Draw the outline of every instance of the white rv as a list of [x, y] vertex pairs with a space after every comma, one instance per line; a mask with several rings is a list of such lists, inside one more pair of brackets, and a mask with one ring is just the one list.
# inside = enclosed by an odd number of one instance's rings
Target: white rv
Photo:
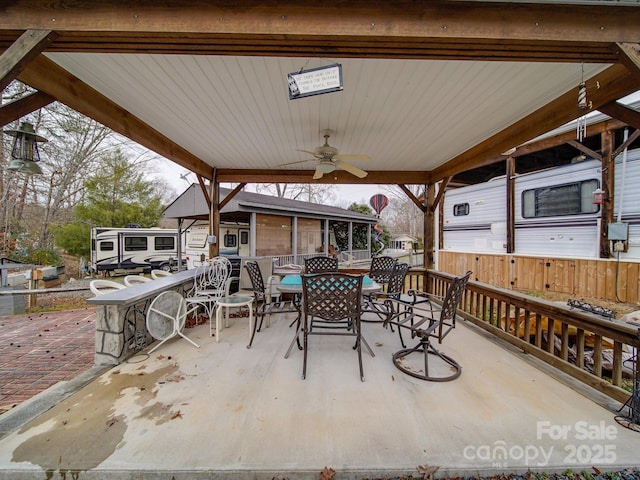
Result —
[[[526, 255], [552, 255], [560, 257], [599, 258], [601, 212], [600, 205], [594, 203], [594, 192], [601, 187], [601, 162], [596, 160], [587, 160], [576, 163], [521, 175], [515, 177], [515, 253]], [[485, 183], [448, 190], [444, 198], [442, 226], [444, 250], [479, 253], [506, 253], [507, 232], [506, 177], [499, 177]], [[617, 156], [615, 170], [614, 226], [609, 228], [609, 237], [617, 240], [618, 231], [615, 227], [622, 226], [625, 233], [628, 229], [627, 250], [620, 253], [620, 259], [640, 260], [640, 191], [636, 187], [640, 177], [640, 149], [628, 151], [626, 161], [623, 165], [623, 153]]]
[[112, 273], [148, 272], [154, 269], [170, 270], [177, 266], [178, 231], [173, 229], [147, 228], [107, 228], [97, 227], [91, 229], [90, 264], [91, 271], [108, 275]]

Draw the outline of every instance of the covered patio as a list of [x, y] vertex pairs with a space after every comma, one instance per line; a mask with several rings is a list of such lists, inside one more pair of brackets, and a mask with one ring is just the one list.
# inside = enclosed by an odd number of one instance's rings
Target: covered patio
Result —
[[21, 480], [44, 474], [75, 475], [81, 479], [123, 478], [257, 479], [290, 478], [317, 479], [325, 467], [335, 470], [337, 480], [419, 475], [417, 467], [439, 466], [436, 477], [535, 471], [548, 472], [589, 470], [593, 464], [604, 471], [637, 465], [640, 435], [618, 425], [613, 419], [615, 404], [597, 392], [579, 385], [480, 332], [471, 324], [462, 321], [441, 348], [461, 363], [464, 372], [456, 381], [445, 383], [423, 382], [401, 373], [391, 363], [391, 353], [399, 348], [398, 336], [378, 324], [367, 324], [364, 332], [376, 356], [364, 355], [365, 382], [360, 382], [356, 357], [349, 339], [330, 337], [312, 339], [307, 378], [301, 381], [302, 353], [295, 350], [287, 360], [283, 357], [294, 331], [288, 327], [291, 319], [274, 317], [269, 327], [258, 333], [252, 349], [245, 349], [249, 334], [247, 317], [235, 317], [221, 333], [220, 343], [209, 337], [207, 324], [186, 330], [187, 335], [201, 345], [198, 349], [182, 339], [169, 341], [150, 356], [143, 352], [111, 369], [63, 401], [0, 440], [0, 479]]
[[[35, 89], [32, 94], [0, 109], [3, 125], [57, 99], [197, 174], [208, 207], [210, 232], [218, 232], [221, 209], [248, 183], [365, 183], [398, 185], [424, 215], [424, 266], [434, 268], [434, 216], [448, 183], [467, 182], [481, 169], [503, 161], [515, 166], [517, 146], [597, 108], [638, 127], [640, 115], [616, 101], [640, 89], [640, 8], [628, 1], [614, 6], [604, 1], [535, 3], [454, 1], [430, 2], [325, 2], [314, 6], [294, 1], [265, 6], [258, 2], [238, 2], [232, 6], [189, 1], [169, 6], [145, 1], [132, 6], [115, 0], [56, 9], [47, 2], [14, 2], [0, 15], [1, 87], [16, 78]], [[613, 419], [618, 403], [525, 355], [461, 321], [442, 347], [463, 366], [462, 377], [450, 383], [421, 382], [402, 374], [391, 364], [391, 353], [399, 348], [397, 337], [379, 325], [366, 325], [365, 333], [377, 356], [364, 356], [366, 382], [359, 382], [355, 353], [330, 339], [313, 341], [307, 380], [301, 380], [301, 353], [283, 358], [293, 334], [287, 319], [274, 320], [247, 351], [248, 321], [240, 316], [216, 343], [204, 325], [187, 332], [202, 346], [198, 349], [184, 341], [170, 341], [150, 357], [139, 351], [62, 402], [0, 440], [0, 480], [71, 474], [81, 478], [316, 478], [325, 467], [336, 470], [336, 479], [405, 476], [438, 465], [437, 477], [534, 470], [563, 471], [569, 468], [618, 468], [636, 465], [640, 434], [621, 428]], [[327, 94], [289, 100], [286, 75], [335, 63], [342, 64], [344, 89]], [[320, 160], [308, 156], [321, 144], [323, 131], [331, 128], [330, 144], [344, 153], [370, 156], [353, 162], [368, 173], [360, 179], [340, 167], [314, 179]], [[578, 86], [584, 79], [589, 97], [588, 110], [577, 107]], [[424, 185], [425, 195], [417, 198], [406, 185]], [[237, 185], [224, 199], [220, 195], [220, 183]]]

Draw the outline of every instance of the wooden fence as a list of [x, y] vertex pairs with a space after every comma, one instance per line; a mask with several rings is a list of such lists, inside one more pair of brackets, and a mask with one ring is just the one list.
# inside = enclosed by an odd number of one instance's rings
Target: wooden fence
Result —
[[566, 294], [580, 298], [589, 297], [629, 303], [640, 303], [640, 263], [618, 261], [614, 259], [573, 259], [511, 255], [466, 253], [446, 251], [438, 251], [438, 271], [459, 275], [469, 270], [473, 271], [474, 280], [503, 288], [523, 292], [539, 291]]

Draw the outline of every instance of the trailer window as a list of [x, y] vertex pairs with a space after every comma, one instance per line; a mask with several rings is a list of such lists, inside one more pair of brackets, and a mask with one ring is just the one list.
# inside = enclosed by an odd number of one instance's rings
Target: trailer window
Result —
[[237, 235], [235, 234], [228, 234], [228, 233], [224, 235], [224, 247], [236, 247], [237, 245]]
[[464, 216], [469, 215], [469, 203], [464, 203], [460, 204], [455, 204], [453, 207], [453, 215], [456, 216]]
[[100, 247], [100, 251], [113, 251], [114, 249], [114, 242], [110, 241], [101, 241], [103, 242], [99, 242]]
[[155, 250], [159, 251], [164, 250], [175, 250], [175, 238], [171, 236], [172, 237], [155, 237], [154, 242]]
[[598, 204], [593, 204], [593, 193], [598, 187], [598, 179], [588, 180], [560, 185], [545, 187], [523, 191], [522, 196], [522, 214], [523, 218], [529, 218], [586, 214], [597, 213], [599, 208]]
[[242, 245], [246, 245], [249, 243], [249, 239], [248, 232], [246, 231], [241, 231], [240, 234], [240, 241]]
[[125, 251], [142, 251], [147, 250], [147, 237], [124, 237], [124, 247]]

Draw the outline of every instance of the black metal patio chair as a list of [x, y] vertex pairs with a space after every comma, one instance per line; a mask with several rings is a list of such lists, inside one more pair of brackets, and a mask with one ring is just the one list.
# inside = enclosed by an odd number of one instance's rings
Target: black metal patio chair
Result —
[[[455, 326], [456, 313], [471, 274], [470, 270], [463, 277], [454, 277], [443, 299], [426, 292], [416, 292], [420, 295], [414, 294], [413, 299], [420, 299], [419, 308], [404, 301], [399, 301], [400, 306], [397, 312], [387, 323], [398, 327], [400, 340], [403, 348], [392, 355], [393, 361], [396, 367], [403, 372], [416, 378], [432, 381], [449, 381], [458, 378], [461, 373], [461, 367], [455, 360], [436, 349], [432, 343], [436, 340], [439, 345], [448, 334]], [[424, 370], [414, 368], [407, 362], [407, 356], [418, 353], [424, 356]], [[430, 371], [429, 360], [430, 354], [439, 357], [445, 364], [444, 374], [441, 368], [438, 372]], [[416, 337], [420, 340], [413, 348], [406, 348], [402, 334], [402, 330], [409, 330], [412, 339]]]
[[404, 288], [405, 278], [409, 270], [409, 265], [406, 263], [398, 263], [393, 266], [391, 272], [387, 278], [388, 281], [386, 291], [376, 292], [363, 296], [362, 313], [363, 311], [362, 322], [385, 322], [385, 327], [388, 323], [387, 322], [392, 316], [396, 314], [399, 307], [398, 301], [403, 292]]
[[269, 322], [272, 314], [299, 313], [299, 307], [291, 300], [275, 299], [270, 290], [265, 285], [261, 271], [258, 262], [254, 261], [246, 261], [244, 266], [249, 276], [251, 282], [255, 305], [254, 310], [255, 319], [251, 336], [250, 341], [246, 348], [251, 348], [256, 332], [261, 330], [265, 315]]
[[315, 256], [317, 257], [305, 258], [305, 274], [313, 274], [334, 272], [338, 272], [338, 259], [336, 258], [325, 256]]
[[303, 345], [304, 353], [302, 378], [306, 379], [307, 361], [309, 346], [308, 337], [312, 335], [340, 335], [355, 336], [356, 342], [353, 348], [357, 350], [361, 380], [364, 381], [362, 357], [362, 338], [360, 317], [361, 311], [362, 283], [363, 279], [361, 275], [334, 273], [323, 273], [321, 274], [306, 274], [302, 276], [303, 306]]
[[389, 282], [390, 277], [397, 262], [396, 258], [389, 256], [378, 256], [372, 258], [369, 274], [369, 277], [378, 283], [386, 286]]

